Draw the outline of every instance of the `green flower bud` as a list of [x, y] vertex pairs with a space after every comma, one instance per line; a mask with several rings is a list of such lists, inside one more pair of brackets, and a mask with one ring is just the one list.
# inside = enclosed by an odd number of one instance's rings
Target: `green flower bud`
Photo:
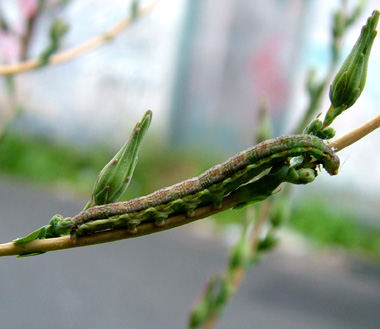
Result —
[[40, 66], [43, 66], [49, 63], [50, 58], [58, 49], [62, 38], [66, 33], [68, 31], [69, 27], [62, 19], [58, 18], [56, 18], [53, 22], [49, 32], [50, 40], [50, 42], [47, 48], [43, 51], [39, 57], [40, 61]]
[[257, 126], [256, 131], [256, 141], [259, 142], [269, 139], [273, 137], [273, 126], [268, 102], [265, 98], [260, 105], [259, 109], [259, 113]]
[[192, 312], [191, 312], [189, 320], [189, 328], [192, 329], [198, 328], [207, 320], [209, 313], [209, 303], [207, 300], [203, 300], [198, 304], [197, 304]]
[[246, 230], [242, 235], [242, 236], [238, 242], [232, 250], [229, 261], [229, 271], [231, 272], [235, 270], [240, 267], [245, 268], [249, 262], [250, 258], [250, 242], [248, 238], [249, 234]]
[[[13, 241], [16, 243], [24, 243], [40, 239], [45, 239], [54, 238], [69, 234], [72, 223], [72, 218], [64, 218], [58, 214], [53, 216], [50, 220], [48, 224], [22, 238], [19, 238]], [[34, 253], [32, 254], [28, 254], [28, 256], [36, 255], [42, 253]]]
[[147, 110], [141, 122], [137, 123], [131, 136], [127, 143], [122, 148], [100, 172], [94, 186], [91, 199], [84, 209], [87, 209], [95, 205], [101, 205], [116, 202], [125, 191], [128, 186], [137, 162], [137, 156], [144, 136], [151, 123], [152, 112]]
[[217, 311], [226, 305], [229, 296], [234, 292], [234, 288], [232, 284], [231, 285], [227, 279], [222, 279], [220, 283], [219, 290], [215, 300], [215, 304], [214, 307]]
[[268, 233], [263, 239], [259, 241], [257, 248], [257, 251], [258, 253], [268, 251], [272, 249], [278, 244], [279, 241], [280, 240], [271, 233]]
[[377, 34], [376, 28], [378, 23], [380, 11], [375, 10], [367, 20], [367, 24], [363, 26], [361, 33], [356, 43], [336, 75], [330, 88], [329, 96], [332, 104], [325, 118], [324, 123], [325, 127], [331, 124], [334, 119], [345, 110], [353, 105], [362, 93], [366, 82], [367, 70], [370, 52], [375, 38]]
[[139, 12], [139, 10], [140, 0], [133, 0], [133, 2], [131, 4], [131, 18], [134, 19], [138, 18]]
[[291, 211], [291, 202], [289, 196], [286, 194], [282, 193], [275, 201], [272, 205], [270, 210], [269, 217], [271, 223], [273, 227], [278, 227], [289, 220]]
[[311, 168], [302, 168], [296, 169], [291, 167], [286, 178], [286, 181], [293, 184], [307, 184], [314, 181], [316, 177], [317, 174], [315, 170]]
[[49, 33], [50, 37], [53, 42], [58, 42], [60, 38], [61, 38], [65, 35], [69, 28], [68, 24], [64, 22], [61, 18], [56, 18], [53, 22]]
[[315, 119], [310, 122], [308, 126], [304, 129], [303, 134], [308, 134], [313, 135], [325, 140], [328, 140], [334, 137], [336, 132], [334, 128], [330, 127], [323, 128], [323, 124], [321, 120], [317, 119]]
[[215, 295], [222, 279], [220, 276], [213, 276], [209, 281], [202, 296], [201, 297], [190, 313], [189, 324], [189, 328], [192, 329], [198, 328], [206, 322], [214, 308], [215, 302]]
[[308, 126], [304, 129], [303, 134], [306, 134], [315, 135], [315, 137], [322, 128], [322, 121], [318, 119], [315, 119], [311, 121]]
[[69, 234], [71, 227], [73, 223], [71, 218], [64, 218], [60, 215], [56, 215], [52, 217], [52, 218], [49, 222], [49, 226], [47, 229], [46, 238], [50, 238], [62, 236], [67, 235]]
[[327, 140], [331, 139], [335, 136], [336, 132], [334, 128], [330, 127], [326, 127], [317, 133], [317, 136], [322, 139]]

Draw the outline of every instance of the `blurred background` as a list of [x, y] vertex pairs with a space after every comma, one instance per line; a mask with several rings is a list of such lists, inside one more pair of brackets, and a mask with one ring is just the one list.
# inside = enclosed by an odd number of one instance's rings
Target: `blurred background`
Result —
[[[63, 216], [74, 216], [87, 201], [98, 172], [128, 138], [135, 124], [149, 108], [153, 111], [153, 122], [142, 148], [134, 177], [123, 199], [139, 196], [198, 174], [213, 165], [254, 144], [260, 121], [260, 110], [264, 105], [270, 112], [274, 136], [293, 132], [309, 101], [306, 86], [307, 71], [314, 67], [320, 80], [325, 76], [331, 54], [330, 46], [333, 15], [343, 1], [283, 0], [258, 1], [240, 0], [160, 0], [154, 8], [139, 18], [113, 39], [101, 46], [64, 63], [0, 77], [0, 190], [3, 199], [0, 224], [10, 230], [1, 230], [1, 242], [7, 242], [44, 225], [58, 209], [46, 214], [25, 212], [35, 220], [25, 223], [11, 211], [15, 208], [9, 193], [16, 186], [33, 194], [46, 192], [71, 205]], [[380, 230], [378, 194], [380, 187], [380, 158], [375, 150], [380, 146], [377, 131], [339, 154], [342, 164], [340, 174], [333, 178], [322, 172], [314, 184], [295, 188], [292, 215], [283, 232], [287, 251], [303, 256], [310, 246], [327, 248], [329, 255], [349, 255], [377, 267], [380, 248]], [[70, 28], [60, 41], [59, 52], [68, 50], [104, 32], [130, 14], [131, 2], [115, 0], [111, 2], [102, 0], [71, 1], [1, 0], [0, 5], [0, 68], [39, 57], [49, 43], [49, 30], [53, 20], [59, 16]], [[379, 111], [380, 96], [377, 78], [380, 74], [380, 43], [378, 38], [373, 45], [365, 91], [355, 105], [333, 124], [340, 136], [368, 120]], [[236, 231], [231, 225], [242, 218], [244, 213], [223, 214], [215, 219], [193, 224], [187, 233], [208, 237], [222, 234], [222, 241], [228, 245], [236, 238]], [[342, 61], [357, 39], [361, 27], [378, 3], [374, 0], [367, 2], [361, 15], [348, 31], [342, 47]], [[326, 90], [320, 111], [326, 111], [330, 105]], [[20, 200], [16, 190], [17, 202], [29, 204], [27, 198], [39, 202], [26, 194]], [[350, 11], [359, 1], [344, 1]], [[79, 297], [68, 293], [61, 300], [71, 300]], [[320, 324], [314, 328], [329, 328], [334, 326]], [[83, 257], [94, 257], [89, 249]], [[153, 2], [141, 1], [141, 8]], [[348, 320], [341, 328], [351, 328]], [[202, 279], [194, 286], [202, 287]], [[301, 322], [297, 328], [306, 328]], [[77, 258], [73, 251], [70, 258]]]

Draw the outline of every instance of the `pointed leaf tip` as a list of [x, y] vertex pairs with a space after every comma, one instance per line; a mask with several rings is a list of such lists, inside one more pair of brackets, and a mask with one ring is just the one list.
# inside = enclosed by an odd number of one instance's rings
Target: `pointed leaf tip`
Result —
[[129, 139], [126, 143], [111, 160], [101, 171], [94, 186], [91, 200], [89, 201], [84, 209], [87, 209], [93, 206], [116, 202], [125, 191], [127, 188], [131, 179], [137, 162], [139, 149], [141, 147], [144, 136], [150, 125], [152, 117], [152, 111], [148, 110], [144, 115], [141, 121], [137, 123]]

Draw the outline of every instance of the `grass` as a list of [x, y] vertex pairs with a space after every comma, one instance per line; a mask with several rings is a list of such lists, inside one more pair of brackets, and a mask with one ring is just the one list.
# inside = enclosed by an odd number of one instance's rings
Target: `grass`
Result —
[[322, 245], [333, 247], [341, 247], [349, 251], [358, 252], [364, 251], [379, 258], [380, 246], [380, 228], [371, 226], [364, 224], [362, 220], [358, 220], [358, 218], [362, 219], [360, 214], [347, 209], [338, 209], [321, 200], [316, 200], [311, 201], [305, 201], [294, 207], [289, 224], [292, 228]]
[[[78, 193], [85, 195], [90, 194], [98, 173], [111, 158], [117, 150], [111, 150], [105, 146], [79, 147], [48, 140], [43, 138], [28, 136], [14, 132], [8, 132], [0, 142], [0, 173], [20, 177], [31, 182], [45, 183], [53, 185], [63, 185], [70, 187]], [[197, 174], [210, 166], [212, 160], [203, 154], [195, 156], [188, 153], [184, 154], [179, 150], [174, 150], [146, 141], [139, 156], [139, 161], [134, 174], [133, 179], [123, 199], [134, 197], [148, 193], [162, 187], [167, 186]]]
[[[111, 151], [105, 147], [80, 148], [35, 137], [27, 136], [13, 132], [8, 132], [0, 142], [0, 173], [21, 177], [29, 181], [62, 186], [89, 198], [97, 174], [117, 150]], [[298, 202], [294, 208], [288, 225], [294, 230], [324, 246], [334, 247], [338, 246], [349, 251], [360, 251], [378, 257], [380, 249], [380, 229], [366, 226], [360, 223], [357, 219], [360, 215], [344, 209], [337, 209], [327, 203], [315, 198], [308, 198], [309, 201]], [[143, 146], [136, 171], [127, 192], [122, 199], [128, 199], [151, 192], [159, 188], [170, 185], [187, 178], [198, 174], [219, 161], [204, 153], [175, 150], [169, 148], [147, 140]], [[216, 221], [224, 224], [242, 220], [245, 215], [244, 209], [224, 212], [216, 216]]]
[[49, 141], [45, 139], [28, 136], [12, 132], [8, 132], [2, 139], [0, 143], [0, 171], [5, 174], [21, 177], [27, 181], [47, 183], [63, 183], [83, 190], [85, 185], [89, 180], [89, 176], [96, 175], [96, 168], [102, 166], [107, 153], [105, 149], [88, 151], [71, 146]]

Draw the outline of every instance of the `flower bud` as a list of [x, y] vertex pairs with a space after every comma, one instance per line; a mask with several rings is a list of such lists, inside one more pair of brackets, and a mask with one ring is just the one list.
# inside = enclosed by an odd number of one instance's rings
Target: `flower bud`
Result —
[[270, 211], [269, 215], [269, 219], [273, 227], [278, 227], [289, 220], [291, 211], [291, 204], [290, 199], [287, 193], [282, 193], [275, 201], [272, 205]]
[[250, 249], [251, 245], [250, 244], [248, 231], [247, 233], [247, 229], [242, 235], [240, 239], [233, 249], [232, 250], [229, 261], [229, 271], [231, 272], [239, 268], [245, 268], [248, 264], [250, 261], [251, 256]]
[[50, 40], [50, 42], [46, 49], [40, 54], [39, 58], [40, 62], [40, 66], [42, 66], [47, 65], [50, 59], [50, 58], [58, 49], [62, 38], [65, 34], [68, 31], [69, 27], [62, 19], [58, 18], [53, 21], [53, 22], [49, 32]]
[[141, 122], [137, 123], [129, 140], [111, 160], [100, 172], [94, 186], [92, 196], [85, 208], [86, 209], [95, 205], [101, 205], [116, 202], [125, 191], [128, 186], [137, 162], [137, 156], [145, 133], [150, 126], [152, 115], [152, 111], [147, 111], [144, 116]]
[[376, 28], [378, 23], [380, 11], [375, 10], [367, 20], [367, 24], [363, 26], [361, 33], [356, 43], [336, 75], [330, 88], [329, 96], [332, 104], [328, 112], [324, 121], [324, 126], [328, 126], [335, 118], [345, 110], [354, 104], [361, 94], [364, 88], [366, 81], [368, 63], [372, 45], [377, 34]]
[[293, 184], [307, 184], [314, 181], [316, 177], [317, 173], [314, 169], [310, 168], [301, 168], [297, 169], [293, 168], [290, 168], [290, 169], [287, 176], [286, 181]]
[[62, 38], [67, 32], [69, 28], [68, 24], [65, 23], [62, 19], [58, 18], [56, 18], [53, 22], [52, 26], [51, 26], [49, 34], [52, 41], [54, 42], [58, 42], [60, 38]]
[[336, 132], [334, 128], [330, 127], [326, 127], [318, 132], [317, 136], [322, 139], [327, 140], [332, 139], [336, 134]]
[[315, 119], [311, 121], [308, 126], [304, 129], [303, 134], [308, 134], [317, 136], [318, 132], [322, 129], [322, 121], [318, 119]]

